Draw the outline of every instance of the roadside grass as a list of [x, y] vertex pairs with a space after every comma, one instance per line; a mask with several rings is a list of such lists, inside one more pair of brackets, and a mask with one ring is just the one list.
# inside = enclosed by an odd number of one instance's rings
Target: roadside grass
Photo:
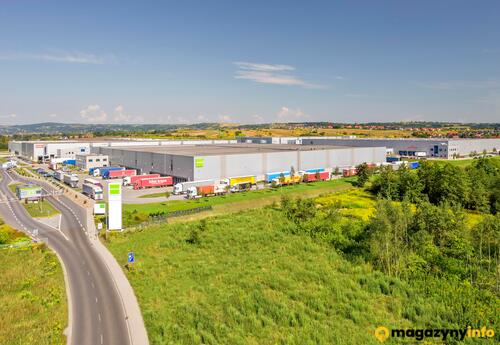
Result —
[[[414, 286], [372, 270], [369, 265], [347, 261], [335, 252], [334, 248], [305, 235], [294, 235], [286, 230], [289, 222], [284, 215], [272, 206], [229, 215], [213, 217], [205, 221], [152, 226], [142, 231], [113, 234], [106, 244], [121, 265], [126, 265], [128, 251], [135, 251], [136, 262], [126, 273], [137, 295], [143, 313], [151, 344], [379, 344], [372, 333], [378, 325], [397, 328], [428, 327], [433, 324], [442, 327], [464, 327], [454, 323], [453, 303], [437, 284], [427, 294], [417, 281]], [[348, 191], [339, 196], [318, 197], [317, 203], [341, 202], [345, 210], [361, 210], [373, 207], [373, 200], [360, 192], [361, 201], [351, 207], [349, 200], [357, 198], [357, 191]]]
[[[35, 203], [31, 202], [29, 203], [21, 202], [21, 203], [30, 215], [31, 217], [36, 218], [40, 218], [51, 217], [59, 214], [59, 211], [53, 207], [51, 203], [46, 200], [42, 200], [44, 201], [39, 201]], [[21, 183], [13, 183], [8, 186], [14, 195], [16, 194], [16, 186], [23, 184]]]
[[[2, 317], [0, 319], [0, 344], [39, 344], [43, 345], [66, 344], [66, 339], [62, 332], [67, 325], [67, 304], [63, 273], [56, 255], [49, 250], [43, 245], [28, 245], [28, 247], [18, 248], [0, 248], [0, 301]], [[8, 225], [4, 224], [0, 226], [1, 238], [7, 238], [7, 244], [22, 242], [30, 239], [24, 235]]]
[[166, 197], [167, 192], [159, 192], [155, 193], [147, 194], [139, 196], [139, 198], [153, 198], [162, 197]]

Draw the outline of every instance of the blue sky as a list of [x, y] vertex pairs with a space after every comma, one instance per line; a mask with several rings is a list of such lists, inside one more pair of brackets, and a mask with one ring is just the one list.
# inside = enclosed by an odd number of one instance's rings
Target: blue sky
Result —
[[82, 1], [78, 4], [66, 1], [24, 1], [4, 0], [0, 12], [0, 125], [41, 122], [170, 123], [219, 122], [253, 123], [297, 121], [322, 121], [349, 122], [425, 120], [492, 122], [500, 119], [500, 1], [160, 1]]

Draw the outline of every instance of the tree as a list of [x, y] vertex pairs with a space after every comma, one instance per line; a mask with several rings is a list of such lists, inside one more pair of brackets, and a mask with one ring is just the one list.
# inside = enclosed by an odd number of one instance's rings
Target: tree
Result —
[[366, 163], [362, 163], [356, 167], [357, 169], [357, 177], [358, 175], [357, 184], [358, 186], [363, 187], [369, 179], [370, 177], [373, 173], [373, 168], [372, 168]]

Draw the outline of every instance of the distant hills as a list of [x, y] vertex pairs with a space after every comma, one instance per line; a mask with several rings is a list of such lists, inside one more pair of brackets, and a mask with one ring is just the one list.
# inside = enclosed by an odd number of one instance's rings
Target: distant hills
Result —
[[64, 134], [104, 133], [131, 132], [154, 132], [171, 131], [179, 129], [218, 129], [231, 128], [235, 129], [264, 128], [294, 128], [298, 127], [313, 128], [338, 128], [356, 126], [364, 127], [368, 128], [373, 127], [389, 129], [440, 128], [475, 129], [500, 129], [500, 123], [457, 123], [435, 122], [417, 122], [355, 123], [349, 124], [343, 123], [321, 122], [304, 122], [284, 123], [262, 124], [234, 124], [208, 123], [186, 124], [77, 124], [50, 122], [19, 125], [0, 125], [0, 135], [29, 134]]

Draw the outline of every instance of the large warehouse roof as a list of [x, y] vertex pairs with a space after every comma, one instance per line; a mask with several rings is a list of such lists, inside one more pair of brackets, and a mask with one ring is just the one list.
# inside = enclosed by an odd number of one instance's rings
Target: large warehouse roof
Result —
[[134, 146], [120, 147], [114, 147], [109, 149], [129, 151], [143, 152], [161, 153], [188, 156], [201, 156], [222, 155], [241, 154], [264, 153], [290, 151], [313, 151], [339, 149], [346, 149], [346, 146], [318, 145], [311, 146], [279, 144], [222, 144], [220, 145], [181, 145], [145, 147]]

